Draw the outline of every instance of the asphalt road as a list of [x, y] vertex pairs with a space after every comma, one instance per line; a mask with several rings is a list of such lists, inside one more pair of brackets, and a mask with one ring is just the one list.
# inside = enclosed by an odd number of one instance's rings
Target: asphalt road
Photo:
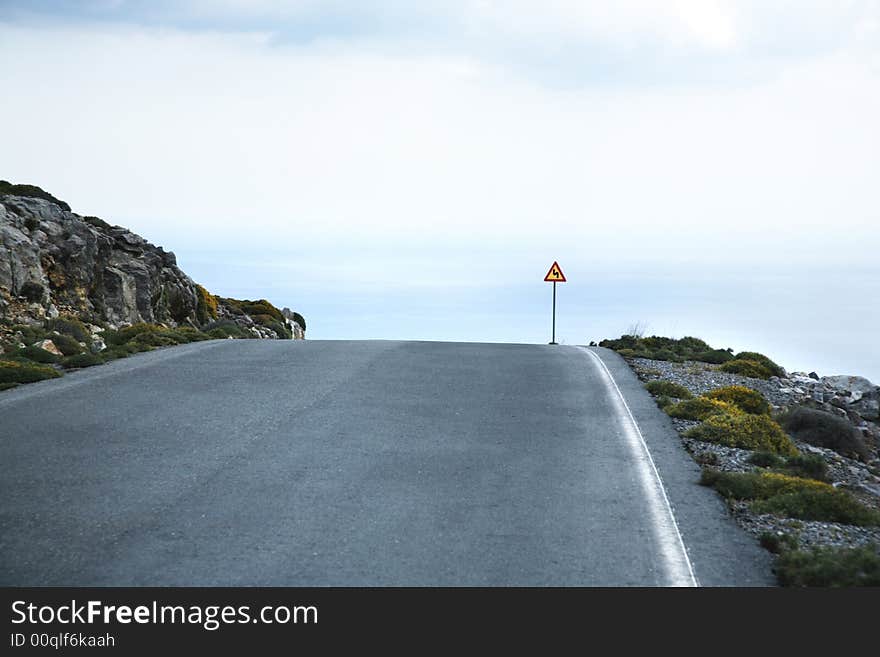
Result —
[[716, 494], [696, 484], [700, 471], [683, 451], [666, 417], [659, 412], [621, 359], [611, 352], [562, 346], [408, 342], [216, 341], [151, 352], [0, 394], [0, 585], [567, 585], [759, 585], [772, 583], [766, 554], [732, 523]]

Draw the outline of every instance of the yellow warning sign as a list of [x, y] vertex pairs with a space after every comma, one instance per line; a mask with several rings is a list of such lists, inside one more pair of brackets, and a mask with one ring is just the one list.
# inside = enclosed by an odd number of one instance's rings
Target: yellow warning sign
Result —
[[566, 282], [566, 278], [557, 262], [554, 261], [550, 269], [546, 275], [544, 279], [545, 282]]

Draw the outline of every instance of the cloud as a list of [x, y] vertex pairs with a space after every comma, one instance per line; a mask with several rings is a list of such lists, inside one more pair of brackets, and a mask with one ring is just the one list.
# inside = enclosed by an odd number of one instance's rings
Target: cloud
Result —
[[98, 0], [70, 4], [56, 0], [8, 0], [0, 10], [0, 19], [35, 20], [55, 17], [69, 22], [102, 20], [144, 25], [268, 32], [305, 41], [342, 39], [349, 40], [380, 38], [386, 40], [418, 38], [426, 42], [437, 40], [509, 50], [513, 47], [565, 51], [568, 47], [592, 45], [623, 49], [656, 48], [723, 50], [750, 47], [826, 51], [844, 44], [867, 18], [878, 18], [878, 0], [801, 0], [797, 2], [754, 0], [448, 0], [412, 3], [401, 0], [374, 0], [368, 3], [337, 0]]
[[[15, 91], [0, 108], [0, 120], [8, 127], [0, 157], [0, 170], [6, 178], [43, 185], [81, 210], [127, 225], [173, 248], [237, 249], [253, 254], [294, 249], [314, 252], [379, 253], [387, 261], [400, 251], [426, 253], [473, 248], [517, 253], [564, 250], [572, 259], [648, 261], [718, 259], [739, 263], [875, 260], [880, 158], [878, 77], [859, 41], [843, 51], [796, 60], [774, 75], [745, 86], [720, 80], [706, 86], [553, 87], [498, 60], [456, 50], [376, 48], [372, 43], [329, 41], [279, 45], [269, 32], [222, 32], [137, 25], [0, 25], [0, 58], [17, 63], [0, 71], [0, 87]], [[696, 29], [675, 21], [700, 23], [705, 47], [741, 49], [745, 34], [735, 26], [730, 40], [714, 27], [716, 19], [668, 11], [668, 35]], [[637, 19], [617, 9], [602, 20], [632, 32]], [[532, 29], [554, 31], [572, 3], [558, 3], [557, 16]], [[650, 31], [659, 29], [632, 5], [623, 3]], [[474, 7], [486, 25], [494, 8]]]
[[485, 33], [499, 32], [509, 36], [533, 38], [538, 36], [593, 41], [626, 48], [637, 48], [646, 40], [673, 47], [694, 46], [702, 48], [730, 48], [736, 43], [736, 27], [725, 3], [712, 0], [672, 0], [668, 2], [655, 2], [651, 0], [619, 0], [613, 3], [597, 2], [579, 2], [575, 0], [549, 0], [539, 3], [521, 0], [511, 2], [465, 2], [464, 12], [473, 29]]

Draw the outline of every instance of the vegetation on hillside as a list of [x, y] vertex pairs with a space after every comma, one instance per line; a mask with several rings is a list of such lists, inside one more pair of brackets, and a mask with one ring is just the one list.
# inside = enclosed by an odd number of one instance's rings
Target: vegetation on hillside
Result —
[[782, 423], [786, 430], [799, 440], [809, 444], [834, 450], [844, 456], [865, 461], [869, 458], [870, 454], [854, 426], [844, 419], [821, 410], [804, 407], [797, 407], [782, 416]]
[[702, 396], [697, 398], [682, 401], [678, 403], [667, 406], [664, 410], [672, 417], [689, 420], [702, 421], [713, 415], [724, 414], [742, 414], [741, 410], [731, 403]]
[[0, 357], [4, 359], [0, 361], [0, 384], [3, 390], [18, 384], [34, 382], [51, 378], [56, 378], [61, 375], [57, 370], [49, 366], [39, 364], [19, 359], [12, 360], [6, 358], [5, 354]]
[[798, 453], [794, 444], [779, 424], [767, 415], [754, 415], [743, 413], [720, 413], [707, 416], [701, 424], [686, 431], [685, 437], [744, 449], [765, 451], [785, 455], [794, 455]]
[[656, 397], [663, 396], [676, 399], [691, 399], [693, 395], [688, 389], [681, 385], [672, 382], [660, 380], [646, 382], [645, 387], [649, 393]]
[[826, 462], [821, 456], [813, 454], [799, 454], [787, 457], [782, 457], [772, 452], [756, 451], [747, 460], [753, 465], [783, 474], [822, 481], [827, 481], [828, 475], [828, 467]]
[[[20, 384], [58, 377], [66, 370], [90, 367], [152, 349], [214, 339], [249, 339], [259, 337], [256, 333], [235, 320], [220, 318], [222, 304], [224, 312], [241, 317], [247, 315], [255, 325], [273, 330], [279, 338], [289, 339], [293, 337], [280, 310], [265, 299], [256, 301], [221, 298], [211, 294], [203, 286], [197, 286], [199, 320], [203, 320], [201, 328], [186, 326], [171, 327], [148, 323], [139, 323], [114, 330], [94, 321], [92, 330], [77, 316], [63, 316], [36, 324], [13, 325], [0, 319], [0, 391]], [[106, 348], [95, 347], [102, 340]]]
[[[46, 321], [42, 326], [26, 325], [2, 326], [4, 338], [0, 339], [0, 389], [7, 389], [18, 384], [29, 383], [60, 376], [66, 370], [89, 367], [159, 347], [176, 345], [211, 339], [210, 335], [190, 327], [169, 328], [154, 324], [140, 323], [119, 330], [103, 329], [93, 336], [81, 321], [71, 316]], [[93, 352], [91, 347], [95, 338], [105, 341], [106, 349]], [[49, 340], [60, 355], [36, 345], [45, 340]], [[19, 339], [25, 343], [24, 348], [17, 345]]]
[[863, 505], [848, 493], [822, 481], [772, 472], [725, 472], [704, 468], [700, 484], [712, 487], [726, 498], [750, 502], [755, 513], [770, 513], [791, 518], [848, 524], [860, 526], [880, 526], [880, 513]]
[[718, 365], [720, 370], [749, 377], [767, 379], [773, 376], [784, 376], [784, 369], [767, 357], [757, 352], [742, 352], [734, 354], [732, 349], [715, 349], [699, 338], [689, 337], [678, 339], [656, 336], [645, 337], [634, 335], [624, 335], [617, 339], [607, 339], [600, 342], [599, 346], [609, 348], [628, 358], [640, 358], [676, 362], [695, 361]]
[[280, 310], [268, 301], [264, 299], [253, 301], [217, 297], [218, 301], [231, 312], [235, 315], [249, 315], [254, 322], [272, 330], [281, 338], [290, 339], [293, 335], [285, 323], [283, 315]]
[[[693, 427], [681, 429], [684, 437], [752, 451], [746, 460], [755, 470], [743, 472], [720, 469], [717, 452], [698, 450], [694, 458], [704, 466], [701, 483], [711, 487], [728, 500], [746, 503], [753, 514], [778, 516], [794, 523], [784, 531], [763, 533], [760, 544], [777, 555], [775, 573], [783, 586], [849, 586], [880, 585], [880, 557], [877, 546], [800, 549], [797, 524], [806, 521], [828, 522], [865, 527], [880, 525], [880, 513], [845, 490], [831, 485], [828, 460], [819, 454], [799, 454], [792, 439], [834, 450], [845, 457], [868, 460], [870, 453], [854, 425], [846, 419], [821, 410], [800, 406], [774, 415], [772, 405], [759, 391], [745, 385], [728, 385], [695, 396], [688, 388], [673, 381], [652, 378], [644, 384], [659, 406], [672, 417], [700, 423]], [[694, 337], [677, 340], [653, 337], [624, 336], [619, 340], [604, 341], [601, 345], [612, 348], [625, 357], [639, 357], [673, 361], [702, 361], [716, 366], [701, 370], [713, 369], [759, 379], [785, 376], [785, 370], [765, 355], [755, 352], [718, 352]], [[661, 371], [644, 368], [644, 376], [661, 376]], [[697, 370], [691, 367], [684, 376], [693, 375]]]
[[835, 587], [880, 586], [880, 556], [876, 545], [866, 545], [854, 548], [815, 548], [810, 550], [790, 549], [781, 549], [775, 568], [776, 575], [781, 585], [791, 587]]
[[676, 339], [657, 336], [643, 337], [632, 335], [625, 335], [616, 340], [603, 340], [598, 345], [618, 351], [624, 357], [636, 357], [677, 362], [692, 360], [713, 363], [722, 363], [733, 358], [732, 354], [724, 350], [715, 350], [699, 338], [687, 337]]
[[725, 402], [733, 405], [742, 411], [746, 413], [757, 415], [768, 415], [771, 411], [771, 405], [760, 392], [744, 386], [732, 385], [715, 389], [702, 395], [707, 399]]
[[306, 326], [306, 322], [303, 316], [299, 313], [294, 311], [292, 319], [301, 327], [304, 332], [307, 328]]
[[218, 301], [216, 296], [211, 294], [207, 289], [202, 286], [197, 284], [196, 289], [198, 297], [196, 313], [198, 321], [203, 325], [207, 323], [211, 320], [216, 320], [218, 315]]

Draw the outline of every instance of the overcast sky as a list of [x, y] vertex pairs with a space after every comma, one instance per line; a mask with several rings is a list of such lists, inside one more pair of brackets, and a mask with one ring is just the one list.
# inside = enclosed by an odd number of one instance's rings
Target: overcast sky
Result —
[[[752, 269], [789, 272], [796, 267], [852, 268], [876, 273], [880, 212], [880, 0], [715, 1], [680, 0], [379, 2], [207, 0], [53, 2], [4, 0], [0, 4], [0, 122], [0, 178], [40, 185], [71, 204], [75, 210], [127, 226], [184, 257], [217, 254], [237, 263], [286, 262], [304, 287], [351, 282], [411, 289], [494, 280], [532, 281], [556, 258], [576, 280], [605, 268], [696, 267], [708, 263], [747, 278]], [[227, 284], [216, 271], [208, 287]]]

